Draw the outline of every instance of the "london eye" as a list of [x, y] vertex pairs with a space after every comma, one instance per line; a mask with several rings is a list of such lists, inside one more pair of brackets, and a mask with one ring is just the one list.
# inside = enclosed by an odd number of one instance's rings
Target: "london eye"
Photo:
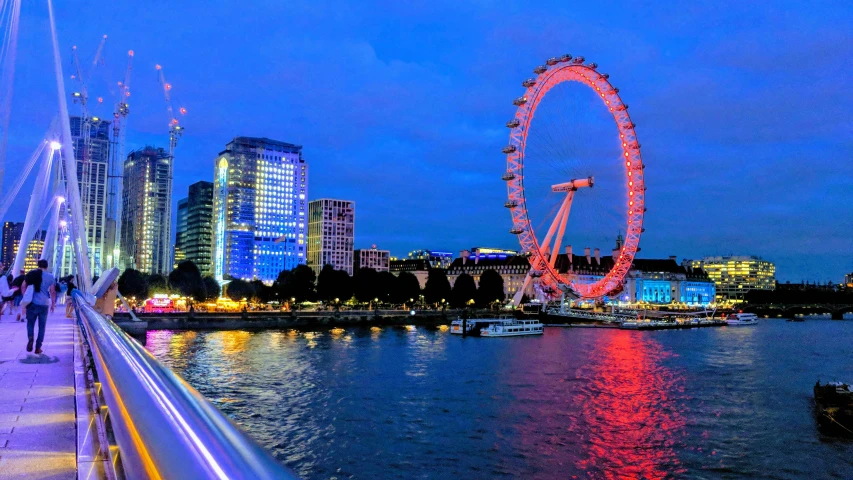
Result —
[[[511, 213], [512, 222], [511, 233], [517, 235], [522, 252], [529, 255], [530, 269], [521, 292], [531, 285], [539, 298], [548, 301], [565, 294], [584, 299], [598, 299], [619, 292], [639, 248], [645, 209], [644, 167], [637, 135], [626, 105], [606, 74], [599, 72], [596, 63], [585, 63], [584, 57], [563, 56], [551, 58], [533, 70], [535, 76], [521, 82], [526, 91], [512, 102], [517, 107], [515, 115], [506, 125], [510, 130], [509, 143], [502, 149], [507, 158], [507, 168], [503, 176], [508, 192], [506, 206]], [[615, 236], [614, 231], [625, 232], [613, 250], [612, 258], [603, 263], [596, 254], [595, 271], [577, 271], [564, 265], [574, 258], [570, 241], [599, 242], [607, 235]], [[562, 266], [557, 263], [562, 244], [566, 250]], [[591, 256], [587, 247], [587, 262]]]

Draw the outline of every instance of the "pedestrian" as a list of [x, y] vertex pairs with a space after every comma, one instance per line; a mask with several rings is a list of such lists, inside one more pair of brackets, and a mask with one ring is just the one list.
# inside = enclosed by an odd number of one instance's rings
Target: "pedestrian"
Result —
[[72, 292], [76, 289], [76, 285], [73, 282], [73, 276], [69, 275], [66, 279], [67, 288], [66, 305], [66, 318], [73, 318], [73, 303]]
[[13, 279], [11, 274], [4, 274], [0, 280], [0, 303], [0, 317], [1, 317], [8, 304], [10, 316], [14, 313], [12, 311], [14, 296], [17, 291], [17, 288], [12, 288], [11, 285]]
[[[17, 277], [14, 278], [12, 282], [11, 287], [17, 289], [13, 297], [12, 308], [9, 313], [14, 313], [15, 307], [19, 307], [23, 296], [23, 292], [22, 285], [24, 281], [25, 277], [25, 270], [21, 269]], [[19, 311], [17, 315], [17, 320], [23, 322], [24, 320], [22, 317], [22, 311]]]
[[47, 271], [48, 263], [46, 259], [39, 259], [37, 268], [27, 273], [22, 284], [22, 291], [25, 295], [28, 288], [33, 288], [32, 300], [26, 309], [27, 329], [28, 337], [27, 352], [33, 351], [34, 332], [36, 320], [38, 322], [39, 330], [35, 345], [35, 353], [39, 355], [43, 353], [42, 346], [44, 339], [48, 312], [54, 312], [56, 297], [56, 282], [54, 276]]

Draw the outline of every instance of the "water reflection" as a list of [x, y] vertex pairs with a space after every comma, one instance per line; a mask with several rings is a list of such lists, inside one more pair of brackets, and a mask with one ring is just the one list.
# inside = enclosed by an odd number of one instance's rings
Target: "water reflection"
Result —
[[594, 360], [580, 369], [580, 376], [587, 380], [577, 394], [574, 403], [580, 407], [575, 433], [584, 437], [583, 453], [576, 463], [579, 469], [596, 478], [657, 478], [680, 475], [683, 471], [675, 449], [683, 441], [685, 421], [676, 399], [684, 390], [684, 378], [663, 365], [663, 361], [672, 354], [655, 341], [654, 336], [636, 332], [613, 331], [600, 341]]

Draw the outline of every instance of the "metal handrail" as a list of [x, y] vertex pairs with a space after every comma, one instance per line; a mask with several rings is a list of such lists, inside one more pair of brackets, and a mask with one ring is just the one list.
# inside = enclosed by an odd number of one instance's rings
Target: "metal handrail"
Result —
[[79, 291], [74, 291], [73, 298], [79, 319], [85, 331], [120, 455], [121, 464], [127, 478], [143, 478], [288, 479], [298, 478], [278, 462], [263, 448], [245, 434], [211, 403], [112, 322], [94, 310]]

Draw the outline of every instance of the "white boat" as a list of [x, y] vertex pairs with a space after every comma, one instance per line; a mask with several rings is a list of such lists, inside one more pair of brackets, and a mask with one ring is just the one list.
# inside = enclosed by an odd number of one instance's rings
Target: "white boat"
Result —
[[453, 334], [462, 335], [464, 330], [464, 335], [470, 335], [477, 336], [482, 329], [494, 323], [499, 323], [512, 320], [509, 316], [501, 318], [495, 318], [463, 319], [459, 318], [451, 322], [450, 333]]
[[748, 313], [734, 313], [729, 315], [726, 319], [727, 325], [732, 326], [739, 326], [754, 325], [758, 323], [758, 318], [756, 314]]
[[487, 327], [480, 330], [480, 336], [487, 337], [503, 337], [512, 336], [535, 335], [543, 335], [544, 325], [537, 320], [521, 320], [511, 319], [489, 324]]

